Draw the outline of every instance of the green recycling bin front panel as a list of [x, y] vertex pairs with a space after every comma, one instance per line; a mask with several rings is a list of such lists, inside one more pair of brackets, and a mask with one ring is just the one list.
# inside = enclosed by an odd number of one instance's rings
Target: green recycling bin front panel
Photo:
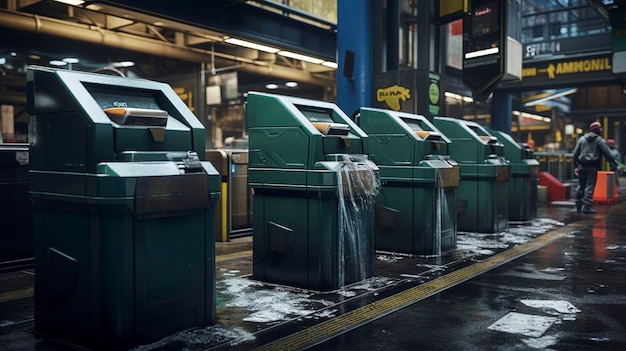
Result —
[[457, 203], [458, 231], [494, 233], [508, 228], [509, 211], [509, 201], [508, 186], [511, 175], [511, 168], [510, 163], [504, 156], [503, 145], [482, 126], [475, 122], [447, 117], [434, 117], [433, 122], [436, 127], [452, 141], [450, 145], [450, 154], [458, 163], [460, 167], [460, 179]]
[[[537, 193], [539, 177], [539, 163], [535, 164], [529, 164], [523, 172], [516, 172], [512, 170], [508, 186], [509, 198], [509, 220], [524, 222], [532, 220], [537, 217]], [[532, 161], [539, 162], [534, 160], [528, 160]]]
[[189, 328], [210, 326], [215, 323], [215, 281], [214, 206], [220, 195], [220, 175], [210, 163], [202, 161], [204, 157], [204, 128], [168, 85], [150, 81], [30, 66], [27, 75], [30, 150], [29, 193], [33, 206], [35, 253], [35, 328], [37, 332], [79, 347], [97, 350], [127, 350]]
[[[133, 164], [143, 176], [139, 177], [100, 174], [95, 181], [100, 197], [83, 197], [35, 192], [31, 193], [35, 211], [36, 252], [38, 273], [36, 277], [36, 328], [43, 333], [96, 349], [125, 349], [139, 343], [146, 343], [189, 327], [211, 325], [215, 317], [215, 306], [207, 299], [214, 295], [214, 247], [211, 241], [207, 242], [207, 229], [213, 227], [212, 207], [219, 195], [209, 190], [209, 178], [206, 172], [173, 178], [161, 174], [150, 176], [142, 163], [122, 164], [127, 172]], [[212, 171], [210, 164], [205, 164], [205, 169]], [[144, 200], [159, 199], [155, 202]]]
[[495, 160], [494, 164], [475, 166], [461, 164], [461, 179], [459, 184], [457, 205], [458, 217], [458, 231], [467, 232], [494, 233], [508, 229], [508, 193], [509, 165]]
[[375, 216], [376, 250], [406, 253], [418, 255], [437, 256], [456, 247], [457, 220], [456, 215], [456, 204], [457, 188], [423, 188], [415, 187], [410, 183], [386, 183], [381, 186], [381, 191], [378, 197]]
[[37, 236], [36, 241], [38, 263], [35, 323], [37, 331], [83, 346], [103, 350], [127, 349], [139, 344], [149, 343], [167, 335], [195, 326], [200, 327], [210, 323], [213, 307], [206, 305], [206, 289], [212, 286], [210, 264], [214, 255], [209, 247], [205, 247], [205, 239], [197, 225], [207, 225], [208, 219], [204, 212], [171, 218], [134, 219], [131, 214], [123, 215], [119, 213], [102, 215], [97, 212], [117, 212], [122, 211], [94, 206], [76, 208], [50, 200], [35, 200], [35, 227], [45, 227], [45, 234]]
[[533, 150], [526, 143], [519, 143], [514, 140], [511, 135], [500, 131], [489, 130], [489, 132], [497, 137], [504, 147], [504, 156], [510, 161], [511, 171], [511, 177], [508, 188], [509, 196], [509, 220], [514, 221], [529, 221], [537, 217], [537, 189], [539, 178], [539, 162], [535, 159]]

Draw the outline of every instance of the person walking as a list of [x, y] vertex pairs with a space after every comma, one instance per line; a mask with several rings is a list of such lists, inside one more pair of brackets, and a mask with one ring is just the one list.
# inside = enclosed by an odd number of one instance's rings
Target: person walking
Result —
[[[616, 143], [614, 139], [607, 139], [606, 142], [609, 147], [614, 158], [616, 162], [617, 163], [621, 162], [621, 155], [619, 151], [616, 147]], [[616, 183], [619, 191], [620, 182], [619, 177], [620, 179], [620, 169], [619, 167], [615, 167], [611, 164], [610, 170], [614, 172]]]
[[577, 212], [589, 214], [598, 212], [592, 209], [593, 201], [593, 195], [596, 183], [597, 173], [601, 167], [602, 155], [607, 160], [612, 167], [617, 167], [616, 161], [605, 141], [600, 135], [602, 128], [600, 122], [592, 122], [589, 126], [589, 131], [579, 139], [574, 149], [573, 155], [574, 173], [578, 178], [578, 185], [576, 193], [576, 206]]

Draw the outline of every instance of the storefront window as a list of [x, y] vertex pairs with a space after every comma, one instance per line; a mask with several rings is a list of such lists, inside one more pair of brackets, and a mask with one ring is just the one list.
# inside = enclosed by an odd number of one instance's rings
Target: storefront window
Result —
[[387, 20], [386, 24], [385, 53], [386, 70], [391, 71], [417, 68], [418, 56], [417, 54], [418, 50], [417, 1], [411, 0], [387, 0], [385, 9], [387, 13], [385, 17]]
[[400, 19], [401, 26], [400, 27], [400, 68], [417, 68], [418, 55], [417, 54], [418, 40], [417, 33], [418, 29], [417, 22], [417, 1], [413, 0], [403, 0], [401, 8]]
[[[545, 42], [553, 40], [606, 33], [610, 33], [610, 28], [604, 19], [599, 16], [597, 12], [584, 1], [581, 0], [571, 1], [566, 5], [556, 5], [551, 2], [525, 0], [525, 5], [522, 10], [521, 24], [522, 22], [521, 37], [523, 44]], [[555, 54], [549, 50], [545, 49], [541, 53]]]
[[446, 49], [447, 53], [446, 58], [446, 64], [451, 67], [462, 70], [463, 36], [463, 19], [459, 19], [447, 24], [447, 45]]

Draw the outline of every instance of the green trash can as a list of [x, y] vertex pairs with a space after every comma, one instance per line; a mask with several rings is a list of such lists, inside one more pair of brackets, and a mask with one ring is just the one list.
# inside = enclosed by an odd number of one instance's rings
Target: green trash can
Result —
[[335, 104], [277, 95], [249, 92], [247, 102], [247, 120], [249, 140], [249, 184], [253, 191], [253, 279], [319, 291], [333, 290], [373, 276], [374, 242], [373, 222], [375, 197], [378, 189], [378, 169], [363, 153], [366, 134], [339, 109]]
[[460, 169], [455, 161], [449, 155], [450, 140], [423, 116], [374, 108], [361, 108], [358, 124], [368, 135], [365, 146], [366, 152], [379, 169], [381, 181], [381, 189], [377, 198], [375, 228], [375, 248], [379, 250], [419, 255], [432, 255], [437, 256], [456, 247], [456, 194], [460, 176]]
[[29, 153], [27, 144], [10, 143], [4, 144], [0, 143], [0, 271], [17, 269], [30, 266], [34, 263], [32, 220], [32, 207], [28, 194], [28, 183]]
[[204, 156], [204, 128], [168, 85], [150, 81], [30, 66], [27, 72], [30, 154], [29, 193], [34, 209], [35, 267], [35, 331], [63, 342], [97, 350], [124, 350], [160, 339], [175, 332], [194, 327], [204, 327], [215, 323], [215, 286], [214, 207], [219, 195], [219, 174], [211, 164], [200, 160], [198, 154]]
[[470, 232], [493, 233], [508, 229], [508, 183], [510, 176], [510, 166], [503, 154], [503, 146], [496, 137], [490, 134], [476, 122], [447, 117], [435, 117], [433, 123], [439, 130], [451, 140], [450, 153], [460, 166], [460, 181], [457, 193], [457, 212], [458, 218], [457, 227], [459, 231]]
[[205, 151], [206, 160], [210, 162], [217, 170], [221, 176], [221, 198], [215, 209], [215, 226], [216, 241], [221, 242], [227, 242], [234, 238], [250, 235], [252, 231], [252, 196], [250, 193], [248, 183], [248, 148], [222, 148], [220, 149], [211, 149]]
[[537, 215], [537, 188], [539, 180], [539, 162], [535, 159], [533, 150], [526, 143], [518, 143], [509, 134], [499, 131], [488, 129], [489, 133], [497, 137], [499, 141], [504, 147], [504, 155], [510, 163], [510, 178], [508, 187], [509, 201], [509, 220], [525, 222], [535, 219]]

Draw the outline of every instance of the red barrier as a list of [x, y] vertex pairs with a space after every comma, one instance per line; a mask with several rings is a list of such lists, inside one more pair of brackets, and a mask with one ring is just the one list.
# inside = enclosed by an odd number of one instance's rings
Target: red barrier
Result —
[[546, 186], [548, 190], [548, 202], [557, 201], [561, 201], [568, 200], [570, 196], [570, 184], [564, 184], [556, 178], [547, 172], [539, 172], [539, 185]]

